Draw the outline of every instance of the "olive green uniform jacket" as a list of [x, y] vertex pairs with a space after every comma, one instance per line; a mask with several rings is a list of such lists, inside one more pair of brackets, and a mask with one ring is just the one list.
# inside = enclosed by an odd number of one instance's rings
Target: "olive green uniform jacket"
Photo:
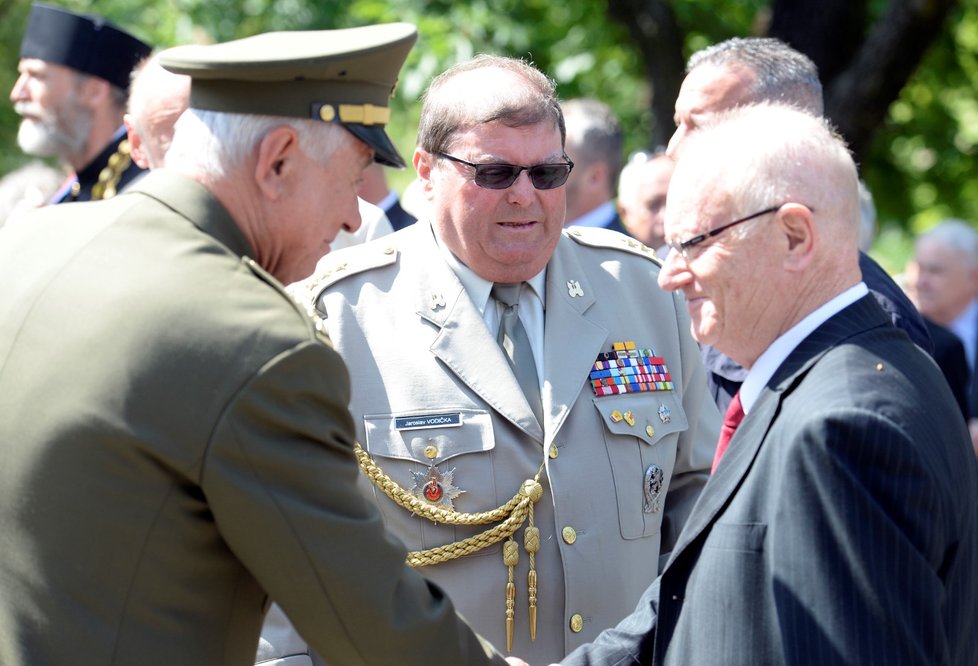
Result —
[[336, 664], [491, 663], [484, 647], [460, 620], [443, 594], [403, 565], [405, 548], [384, 533], [378, 511], [357, 492], [347, 370], [305, 313], [247, 256], [253, 252], [224, 208], [196, 182], [166, 171], [151, 173], [131, 191], [104, 202], [53, 206], [0, 231], [0, 661], [4, 666], [84, 664], [251, 665], [269, 595], [279, 601], [315, 648]]
[[[529, 555], [523, 547], [524, 529], [513, 534], [521, 553], [513, 574], [516, 596], [512, 653], [532, 663], [551, 663], [627, 615], [657, 574], [659, 556], [670, 551], [707, 477], [717, 439], [719, 416], [705, 389], [705, 374], [682, 297], [663, 292], [656, 283], [659, 268], [650, 250], [620, 234], [601, 229], [565, 229], [547, 266], [544, 328], [543, 425], [537, 422], [493, 334], [438, 248], [430, 224], [421, 221], [397, 233], [326, 257], [320, 274], [297, 288], [323, 314], [333, 342], [351, 370], [353, 412], [360, 443], [389, 478], [403, 489], [420, 493], [432, 465], [441, 476], [441, 496], [463, 491], [452, 500], [457, 512], [485, 512], [505, 504], [545, 465], [539, 478], [545, 493], [534, 506], [534, 525], [540, 529], [541, 548], [534, 558], [538, 582], [536, 639], [529, 636]], [[422, 573], [444, 588], [473, 627], [500, 648], [506, 646], [505, 603], [509, 572], [503, 561], [502, 544], [498, 543], [458, 559], [421, 568]], [[663, 358], [673, 382], [672, 389], [601, 396], [594, 395], [589, 378], [594, 362], [617, 342], [630, 342]], [[413, 550], [435, 548], [478, 534], [492, 525], [453, 526], [424, 519], [395, 503], [365, 479], [360, 486], [378, 503], [387, 525]]]

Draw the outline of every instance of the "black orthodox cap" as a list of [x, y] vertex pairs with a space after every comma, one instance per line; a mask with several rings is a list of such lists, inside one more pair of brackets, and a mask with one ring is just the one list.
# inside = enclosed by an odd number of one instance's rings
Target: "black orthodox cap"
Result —
[[139, 61], [148, 56], [151, 50], [150, 46], [100, 16], [75, 13], [65, 9], [36, 2], [32, 7], [21, 45], [20, 58], [34, 58], [66, 66], [84, 73], [100, 77], [124, 90], [128, 90], [132, 70]]

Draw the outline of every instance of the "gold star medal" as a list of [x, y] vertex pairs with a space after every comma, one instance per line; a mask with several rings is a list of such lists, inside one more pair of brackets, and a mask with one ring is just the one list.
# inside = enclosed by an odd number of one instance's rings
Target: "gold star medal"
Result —
[[454, 509], [453, 500], [465, 491], [460, 489], [453, 485], [454, 468], [443, 473], [433, 465], [422, 472], [411, 471], [415, 483], [411, 491], [414, 496], [421, 500], [437, 506], [441, 506], [450, 509]]

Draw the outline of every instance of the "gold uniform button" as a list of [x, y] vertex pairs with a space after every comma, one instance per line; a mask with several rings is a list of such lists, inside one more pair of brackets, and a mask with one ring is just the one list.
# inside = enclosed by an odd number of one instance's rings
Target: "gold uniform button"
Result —
[[647, 425], [646, 430], [647, 435], [650, 437], [654, 437], [655, 433], [655, 428], [651, 425]]
[[575, 543], [577, 536], [575, 529], [569, 526], [563, 527], [562, 534], [563, 539], [568, 545]]
[[571, 631], [575, 633], [578, 633], [582, 631], [584, 622], [583, 617], [579, 614], [574, 613], [570, 619], [570, 623], [569, 623]]
[[554, 459], [558, 458], [559, 452], [558, 447], [554, 444], [552, 444], [548, 452], [549, 458]]
[[424, 452], [425, 457], [429, 459], [434, 459], [437, 455], [437, 447], [430, 445], [425, 447]]

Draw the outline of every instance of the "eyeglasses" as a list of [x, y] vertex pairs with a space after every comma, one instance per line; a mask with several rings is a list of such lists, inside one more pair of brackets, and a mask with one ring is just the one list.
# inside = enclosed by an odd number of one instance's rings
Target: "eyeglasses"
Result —
[[473, 163], [442, 152], [436, 152], [437, 156], [471, 167], [475, 170], [474, 181], [477, 186], [488, 189], [499, 190], [509, 188], [517, 179], [522, 171], [527, 171], [532, 184], [537, 190], [547, 190], [556, 188], [564, 185], [574, 165], [569, 159], [565, 162], [557, 163], [547, 163], [530, 166], [525, 166], [502, 163]]
[[689, 259], [688, 250], [693, 247], [737, 225], [771, 213], [779, 211], [784, 204], [777, 206], [768, 208], [720, 226], [710, 231], [693, 237], [684, 241], [673, 240], [667, 242], [668, 247], [680, 254], [685, 259]]

